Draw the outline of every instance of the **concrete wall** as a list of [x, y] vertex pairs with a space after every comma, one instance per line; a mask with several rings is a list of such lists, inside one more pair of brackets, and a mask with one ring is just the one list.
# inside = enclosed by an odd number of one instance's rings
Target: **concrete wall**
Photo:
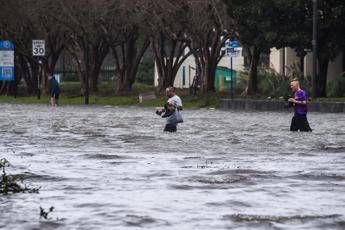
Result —
[[[286, 108], [284, 100], [256, 100], [236, 99], [230, 100], [232, 99], [222, 99], [219, 107], [222, 109], [236, 110], [247, 111], [281, 111], [292, 112], [294, 108]], [[345, 102], [310, 102], [308, 105], [308, 111], [311, 112], [334, 113], [345, 113]]]
[[304, 59], [304, 76], [312, 76], [312, 70], [313, 66], [312, 59], [312, 53], [310, 52], [308, 52]]
[[270, 54], [270, 65], [269, 65], [271, 69], [275, 70], [276, 72], [281, 74], [282, 68], [282, 58], [281, 56], [282, 50], [279, 50], [275, 48], [272, 48]]
[[295, 51], [292, 49], [287, 47], [287, 48], [278, 49], [274, 48], [271, 49], [270, 58], [270, 68], [274, 70], [278, 73], [284, 75], [288, 75], [292, 74], [293, 70], [293, 67], [298, 67], [300, 64], [300, 60], [297, 56]]
[[294, 50], [288, 47], [286, 48], [285, 49], [285, 53], [284, 51], [285, 57], [285, 75], [289, 76], [293, 74], [294, 71], [299, 70], [300, 70], [300, 58], [299, 58]]
[[341, 75], [344, 71], [343, 70], [343, 57], [344, 59], [342, 52], [333, 62], [329, 63], [328, 68], [328, 81], [333, 80], [337, 77]]

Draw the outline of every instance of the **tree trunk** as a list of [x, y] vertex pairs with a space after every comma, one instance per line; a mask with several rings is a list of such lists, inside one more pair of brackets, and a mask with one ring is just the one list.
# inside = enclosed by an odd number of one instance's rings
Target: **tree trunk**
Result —
[[[155, 59], [158, 75], [158, 87], [160, 92], [164, 91], [168, 87], [173, 86], [177, 73], [179, 69], [183, 63], [192, 53], [191, 51], [186, 54], [184, 52], [187, 46], [185, 43], [177, 40], [168, 40], [162, 33], [156, 37], [152, 38], [151, 44]], [[166, 43], [170, 42], [169, 45]]]
[[2, 81], [0, 84], [0, 92], [1, 96], [3, 93], [4, 95], [5, 89], [7, 85], [6, 81]]
[[98, 63], [93, 63], [92, 65], [91, 72], [90, 87], [92, 91], [93, 92], [97, 92], [98, 90], [98, 81], [101, 70], [101, 68], [102, 64]]
[[40, 74], [39, 71], [39, 65], [37, 61], [38, 60], [31, 60], [33, 59], [29, 60], [30, 65], [31, 69], [31, 77], [33, 89], [36, 92], [37, 96], [39, 92], [38, 91], [39, 89], [38, 84], [38, 80], [40, 76], [38, 75]]
[[87, 105], [89, 104], [89, 81], [91, 72], [90, 63], [91, 65], [90, 56], [90, 49], [89, 45], [87, 41], [84, 41], [83, 49], [84, 57], [84, 68], [85, 72], [83, 77], [84, 79], [85, 88], [84, 91], [84, 104]]
[[[121, 48], [119, 52], [116, 47], [111, 47], [116, 61], [117, 70], [119, 71], [119, 77], [117, 83], [117, 94], [123, 95], [127, 94], [132, 91], [132, 87], [135, 81], [138, 70], [139, 65], [142, 58], [150, 43], [146, 38], [141, 46], [138, 45], [139, 39], [138, 34], [133, 34], [126, 42], [121, 45]], [[120, 56], [117, 53], [121, 52]], [[120, 59], [121, 55], [122, 59]]]
[[208, 60], [208, 62], [205, 67], [206, 67], [205, 71], [204, 71], [206, 75], [205, 78], [207, 84], [206, 85], [206, 92], [215, 92], [215, 77], [217, 65], [218, 63], [214, 60], [217, 60], [213, 58], [210, 60]]
[[90, 87], [93, 92], [97, 92], [98, 90], [98, 82], [101, 70], [102, 65], [109, 51], [109, 47], [105, 40], [104, 39], [100, 39], [93, 45], [92, 49], [92, 53], [91, 62], [92, 62], [91, 69]]
[[20, 63], [22, 70], [23, 77], [27, 87], [27, 90], [28, 94], [32, 94], [34, 92], [34, 88], [33, 83], [31, 79], [30, 74], [29, 62], [26, 57], [22, 56], [20, 58]]
[[248, 96], [253, 96], [257, 94], [258, 92], [258, 75], [257, 77], [258, 71], [257, 72], [260, 56], [260, 52], [256, 46], [254, 46], [251, 48], [251, 52], [250, 57], [251, 57], [249, 73], [248, 78], [247, 86], [243, 95]]
[[132, 87], [132, 78], [131, 80], [132, 76], [133, 78], [132, 69], [135, 66], [132, 66], [135, 62], [136, 57], [137, 53], [136, 43], [139, 37], [135, 36], [131, 36], [131, 38], [126, 41], [121, 47], [122, 55], [122, 64], [120, 67], [120, 75], [118, 80], [118, 84], [117, 93], [121, 95], [127, 94], [131, 91]]
[[204, 50], [199, 53], [196, 58], [197, 59], [196, 64], [197, 62], [197, 69], [200, 68], [201, 73], [202, 85], [201, 83], [203, 93], [211, 92], [215, 92], [215, 76], [217, 67], [220, 60], [219, 52], [218, 54], [217, 51], [219, 49], [210, 52], [206, 49], [210, 49], [204, 46]]
[[165, 77], [163, 78], [164, 80], [162, 83], [161, 87], [159, 88], [160, 92], [163, 92], [166, 88], [171, 87], [175, 86], [174, 85], [174, 80], [176, 76], [177, 73], [173, 73], [173, 72], [170, 68], [166, 73]]
[[156, 68], [163, 68], [157, 73], [162, 73], [158, 75], [159, 79], [159, 91], [162, 92], [168, 87], [170, 87], [174, 85], [174, 81], [177, 73], [178, 72], [174, 70], [172, 62], [170, 59], [167, 59], [166, 61], [166, 65], [164, 65]]
[[[215, 92], [215, 81], [216, 71], [218, 64], [223, 56], [223, 54], [221, 54], [221, 50], [224, 43], [229, 37], [226, 35], [222, 36], [220, 29], [214, 29], [209, 30], [208, 33], [201, 35], [204, 38], [202, 40], [194, 44], [194, 49], [196, 52], [196, 62], [201, 68], [202, 89], [203, 93], [211, 92]], [[192, 46], [193, 48], [193, 43]]]
[[130, 76], [128, 72], [128, 69], [126, 69], [120, 72], [120, 76], [118, 80], [117, 93], [117, 94], [122, 95], [128, 94], [131, 90], [131, 86], [129, 78], [130, 78]]

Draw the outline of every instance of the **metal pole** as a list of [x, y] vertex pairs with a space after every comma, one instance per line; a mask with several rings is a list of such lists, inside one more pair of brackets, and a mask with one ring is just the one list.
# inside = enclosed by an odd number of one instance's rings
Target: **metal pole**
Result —
[[66, 77], [65, 72], [65, 53], [63, 50], [62, 55], [62, 73], [63, 71], [62, 75], [62, 79], [65, 79], [65, 75]]
[[232, 100], [234, 97], [234, 91], [233, 76], [233, 64], [232, 55], [230, 58], [230, 77], [231, 75], [230, 82], [230, 94]]
[[191, 67], [192, 66], [188, 65], [189, 77], [188, 84], [189, 92], [190, 96], [192, 94], [191, 90], [191, 86], [190, 82], [191, 78]]
[[312, 60], [313, 65], [312, 69], [313, 87], [313, 95], [315, 98], [318, 94], [317, 75], [317, 49], [318, 25], [317, 26], [318, 20], [318, 4], [317, 0], [313, 0], [313, 38], [312, 42], [313, 56], [313, 62]]
[[41, 69], [42, 69], [41, 66], [41, 60], [38, 58], [39, 61], [38, 62], [39, 66], [38, 71], [37, 81], [38, 85], [37, 84], [38, 89], [37, 93], [37, 97], [40, 101], [41, 96], [40, 87], [40, 83]]

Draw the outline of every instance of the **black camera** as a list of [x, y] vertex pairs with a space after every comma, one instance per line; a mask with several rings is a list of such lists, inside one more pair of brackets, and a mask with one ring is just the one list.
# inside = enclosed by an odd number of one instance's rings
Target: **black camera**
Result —
[[287, 101], [291, 98], [293, 97], [290, 95], [286, 95], [288, 96], [284, 96], [284, 100], [285, 104], [284, 102], [284, 108], [290, 108], [294, 106], [294, 103]]

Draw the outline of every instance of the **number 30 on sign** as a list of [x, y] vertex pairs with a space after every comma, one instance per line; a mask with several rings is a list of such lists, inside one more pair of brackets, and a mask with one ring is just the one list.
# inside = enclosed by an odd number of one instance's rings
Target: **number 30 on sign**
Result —
[[45, 40], [32, 40], [32, 50], [33, 56], [45, 56]]

